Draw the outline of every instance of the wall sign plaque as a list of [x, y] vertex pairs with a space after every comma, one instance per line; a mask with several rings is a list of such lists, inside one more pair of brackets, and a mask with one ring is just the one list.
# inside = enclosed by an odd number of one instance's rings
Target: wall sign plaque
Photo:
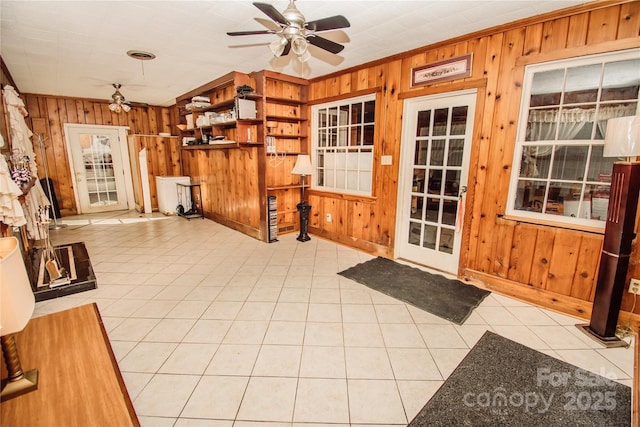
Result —
[[468, 77], [471, 76], [471, 68], [472, 54], [465, 55], [440, 61], [422, 66], [412, 68], [412, 76], [411, 87], [426, 85], [444, 81]]

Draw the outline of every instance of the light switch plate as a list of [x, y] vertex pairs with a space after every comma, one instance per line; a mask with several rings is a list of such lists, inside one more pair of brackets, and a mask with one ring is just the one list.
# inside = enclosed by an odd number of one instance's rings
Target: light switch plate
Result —
[[392, 156], [390, 155], [385, 155], [381, 156], [381, 165], [392, 165]]

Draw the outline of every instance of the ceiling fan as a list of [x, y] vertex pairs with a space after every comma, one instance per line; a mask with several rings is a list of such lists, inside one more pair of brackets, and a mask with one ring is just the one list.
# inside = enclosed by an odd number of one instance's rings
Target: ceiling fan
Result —
[[112, 101], [109, 105], [109, 110], [116, 113], [125, 112], [129, 112], [131, 108], [130, 102], [126, 100], [119, 90], [121, 88], [121, 84], [117, 83], [114, 83], [113, 86], [116, 90], [112, 96]]
[[255, 6], [280, 26], [280, 30], [265, 30], [249, 31], [227, 32], [229, 36], [276, 34], [280, 37], [270, 44], [270, 49], [276, 57], [285, 56], [291, 51], [296, 54], [301, 62], [305, 62], [311, 57], [307, 49], [310, 44], [334, 54], [341, 52], [344, 46], [315, 34], [319, 32], [346, 28], [350, 27], [350, 23], [344, 16], [338, 15], [317, 20], [307, 22], [301, 12], [295, 7], [294, 0], [290, 0], [286, 9], [281, 13], [269, 3], [253, 2]]

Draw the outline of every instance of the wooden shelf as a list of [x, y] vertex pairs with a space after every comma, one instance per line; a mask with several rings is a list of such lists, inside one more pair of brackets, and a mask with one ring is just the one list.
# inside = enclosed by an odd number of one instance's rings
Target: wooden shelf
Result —
[[268, 134], [265, 136], [275, 137], [273, 138], [280, 139], [306, 139], [307, 137], [308, 136], [299, 135], [295, 135], [277, 134]]
[[203, 130], [201, 129], [224, 128], [230, 128], [237, 127], [238, 124], [249, 125], [260, 125], [263, 123], [262, 119], [240, 119], [236, 120], [217, 123], [212, 124], [203, 126], [198, 126], [192, 130], [198, 129]]
[[257, 100], [262, 99], [262, 95], [254, 92], [250, 92], [252, 93], [246, 93], [242, 95], [238, 94], [237, 97], [237, 98], [242, 99], [246, 99]]
[[207, 149], [221, 149], [238, 148], [240, 143], [233, 141], [224, 143], [208, 144], [198, 144], [194, 145], [182, 146], [181, 148], [186, 150]]
[[190, 109], [185, 109], [179, 113], [182, 115], [186, 115], [194, 113], [200, 113], [219, 110], [230, 108], [234, 107], [236, 102], [236, 98], [245, 99], [251, 99], [256, 100], [262, 98], [262, 96], [258, 94], [253, 93], [249, 94], [245, 94], [245, 96], [237, 96], [227, 100], [214, 103], [207, 107]]
[[200, 113], [217, 110], [233, 107], [235, 104], [235, 98], [229, 100], [213, 104], [207, 107], [199, 108], [188, 109], [184, 108], [184, 110], [179, 113], [184, 116], [185, 115], [196, 113]]
[[308, 120], [309, 119], [297, 117], [285, 116], [267, 115], [266, 118], [267, 121], [271, 120], [275, 121], [294, 122], [304, 122]]
[[265, 146], [263, 142], [245, 142], [229, 141], [224, 143], [206, 144], [199, 144], [184, 146], [180, 147], [183, 149], [213, 149], [236, 148], [240, 146], [257, 147]]
[[[221, 150], [238, 149], [243, 150], [248, 153], [250, 158], [253, 158], [253, 150], [250, 148], [256, 148], [263, 147], [265, 143], [259, 142], [237, 142], [233, 141], [228, 143], [206, 144], [200, 144], [185, 146], [180, 147], [184, 150]], [[229, 156], [226, 152], [224, 156]]]

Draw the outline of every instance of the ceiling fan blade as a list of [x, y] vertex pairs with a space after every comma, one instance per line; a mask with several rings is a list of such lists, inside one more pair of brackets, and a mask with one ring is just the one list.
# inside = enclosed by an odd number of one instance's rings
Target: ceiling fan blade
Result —
[[335, 16], [326, 18], [318, 20], [307, 22], [306, 26], [308, 30], [317, 31], [324, 31], [336, 29], [346, 28], [350, 27], [350, 23], [345, 17], [340, 15]]
[[322, 37], [315, 35], [307, 35], [307, 41], [311, 44], [320, 48], [328, 51], [334, 54], [341, 52], [344, 48], [344, 46]]
[[285, 26], [290, 25], [289, 21], [276, 9], [270, 4], [258, 2], [254, 2], [253, 5], [259, 9], [273, 20], [281, 25]]
[[291, 48], [291, 41], [289, 41], [285, 47], [281, 56], [285, 56], [290, 52]]
[[275, 31], [271, 30], [257, 30], [255, 31], [243, 31], [231, 32], [227, 32], [227, 35], [232, 36], [254, 35], [269, 34], [275, 34]]

